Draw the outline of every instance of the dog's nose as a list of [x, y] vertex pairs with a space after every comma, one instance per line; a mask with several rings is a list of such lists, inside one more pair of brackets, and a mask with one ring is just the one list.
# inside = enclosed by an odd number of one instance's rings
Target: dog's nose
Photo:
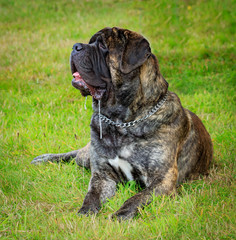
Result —
[[79, 51], [83, 49], [83, 47], [81, 43], [78, 43], [74, 44], [74, 45], [72, 49], [76, 51]]

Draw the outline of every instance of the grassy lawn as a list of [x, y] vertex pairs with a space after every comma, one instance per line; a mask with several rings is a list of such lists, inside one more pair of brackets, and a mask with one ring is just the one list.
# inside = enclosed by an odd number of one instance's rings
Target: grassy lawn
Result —
[[[0, 70], [0, 239], [7, 239], [215, 239], [235, 239], [236, 217], [235, 196], [236, 102], [235, 92], [236, 88], [235, 61], [236, 2], [232, 0], [194, 0], [147, 1], [75, 0], [0, 0], [0, 41], [1, 47]], [[92, 35], [105, 26], [117, 26], [130, 29], [141, 33], [150, 41], [152, 49], [159, 60], [161, 72], [169, 83], [169, 89], [178, 94], [184, 106], [197, 114], [203, 121], [213, 140], [214, 146], [214, 160], [211, 166], [210, 175], [206, 178], [183, 184], [178, 190], [179, 194], [173, 199], [166, 197], [154, 197], [152, 204], [143, 209], [135, 219], [121, 223], [110, 220], [110, 215], [120, 207], [122, 203], [137, 191], [137, 186], [132, 182], [118, 188], [116, 196], [107, 202], [96, 217], [77, 216], [76, 213], [86, 194], [91, 172], [76, 166], [73, 162], [69, 164], [51, 164], [36, 166], [30, 164], [31, 160], [38, 155], [45, 153], [55, 153], [71, 151], [84, 146], [90, 139], [89, 123], [92, 112], [91, 98], [88, 98], [87, 110], [84, 109], [84, 99], [76, 89], [71, 86], [71, 76], [69, 64], [69, 57], [73, 44], [77, 42], [87, 42]]]

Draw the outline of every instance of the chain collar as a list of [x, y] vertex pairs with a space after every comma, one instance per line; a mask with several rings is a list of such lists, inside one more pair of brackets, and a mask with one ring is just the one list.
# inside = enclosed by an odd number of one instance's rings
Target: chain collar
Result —
[[145, 120], [150, 117], [158, 111], [163, 105], [166, 101], [167, 100], [168, 92], [167, 92], [164, 97], [163, 97], [161, 101], [160, 101], [149, 111], [147, 115], [137, 120], [136, 120], [129, 122], [121, 123], [117, 123], [103, 115], [99, 112], [99, 119], [110, 125], [118, 127], [126, 128], [131, 127]]

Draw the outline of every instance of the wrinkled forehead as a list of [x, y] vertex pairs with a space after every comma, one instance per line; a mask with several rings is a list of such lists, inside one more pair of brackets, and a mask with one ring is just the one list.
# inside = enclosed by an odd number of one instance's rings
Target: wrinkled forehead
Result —
[[102, 29], [96, 33], [92, 36], [89, 42], [90, 44], [94, 42], [99, 39], [102, 40], [100, 39], [104, 40], [108, 47], [111, 43], [116, 44], [114, 43], [119, 43], [123, 42], [124, 43], [128, 37], [129, 36], [134, 34], [135, 33], [129, 30], [115, 27], [111, 28], [107, 27], [103, 29]]
[[112, 28], [105, 28], [101, 30], [94, 34], [91, 38], [89, 42], [89, 44], [93, 43], [94, 42], [99, 38], [102, 38], [106, 41], [108, 37], [112, 35]]

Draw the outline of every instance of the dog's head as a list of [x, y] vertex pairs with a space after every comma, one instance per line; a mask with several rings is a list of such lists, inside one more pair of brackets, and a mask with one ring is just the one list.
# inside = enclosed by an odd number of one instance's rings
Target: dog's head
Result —
[[[74, 77], [71, 84], [82, 92], [82, 96], [91, 95], [96, 99], [107, 99], [109, 95], [110, 89], [117, 89], [123, 86], [125, 83], [126, 87], [132, 85], [132, 79], [137, 79], [136, 76], [140, 76], [141, 72], [140, 68], [146, 65], [145, 70], [143, 67], [142, 72], [146, 72], [150, 75], [151, 70], [154, 73], [151, 75], [157, 75], [159, 71], [158, 65], [155, 56], [151, 54], [150, 46], [147, 40], [141, 35], [126, 29], [115, 28], [105, 28], [93, 35], [88, 44], [77, 43], [73, 46], [73, 50], [71, 54], [71, 70]], [[123, 82], [129, 78], [129, 82]], [[135, 87], [138, 87], [136, 83]]]
[[72, 85], [76, 88], [80, 90], [82, 95], [84, 96], [88, 95], [92, 95], [95, 99], [101, 99], [106, 91], [108, 91], [110, 80], [110, 73], [106, 59], [108, 54], [108, 49], [102, 37], [98, 37], [93, 43], [86, 44], [76, 43], [73, 47], [73, 52], [72, 50], [70, 61], [72, 74], [74, 78], [72, 81]]

